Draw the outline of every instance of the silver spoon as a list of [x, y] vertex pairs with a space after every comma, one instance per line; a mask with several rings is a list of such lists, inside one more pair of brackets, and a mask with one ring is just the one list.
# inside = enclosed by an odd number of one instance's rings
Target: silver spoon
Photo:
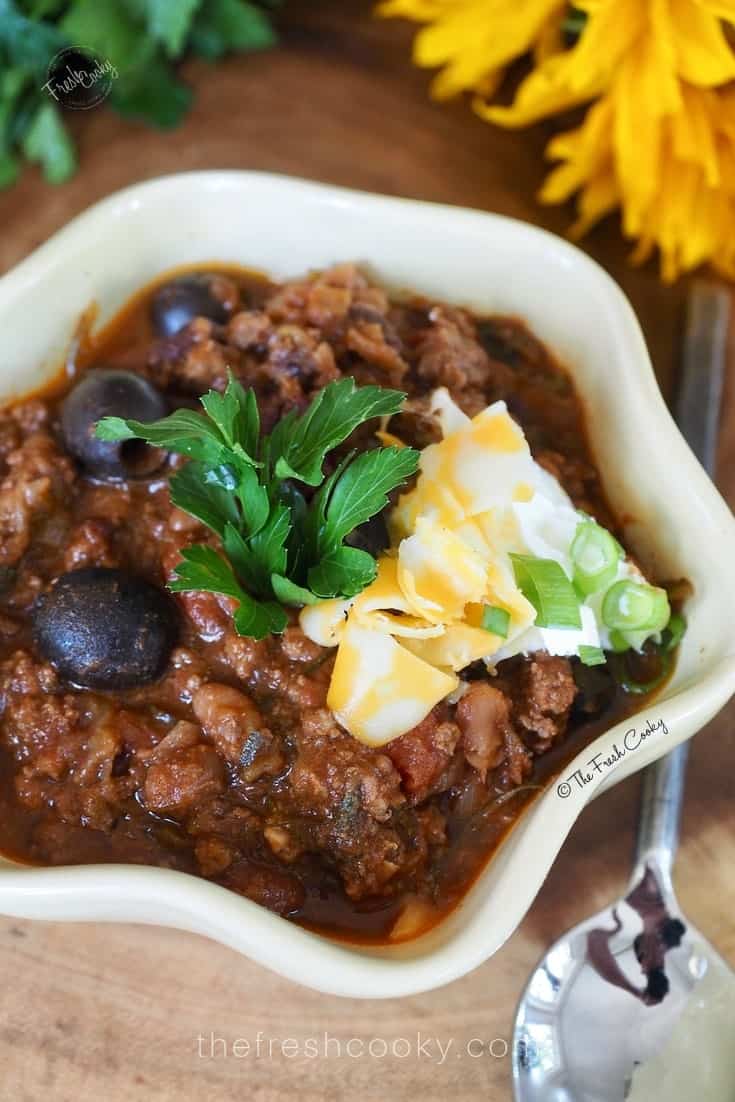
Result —
[[[735, 1009], [735, 974], [690, 922], [682, 917], [670, 877], [678, 841], [688, 748], [685, 743], [645, 770], [634, 869], [626, 897], [572, 929], [553, 945], [531, 975], [517, 1009], [513, 1042], [513, 1082], [516, 1102], [648, 1102], [657, 1097], [702, 1102], [735, 1101], [735, 1046], [731, 1043]], [[713, 472], [724, 374], [730, 305], [729, 293], [713, 284], [701, 282], [694, 284], [689, 301], [682, 374], [676, 412], [680, 429], [709, 473]]]

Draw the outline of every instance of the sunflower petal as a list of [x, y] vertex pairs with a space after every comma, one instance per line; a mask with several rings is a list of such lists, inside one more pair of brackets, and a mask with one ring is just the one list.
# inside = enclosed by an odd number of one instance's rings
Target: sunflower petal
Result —
[[670, 19], [678, 72], [682, 79], [700, 87], [713, 87], [735, 79], [735, 55], [727, 41], [719, 17], [708, 12], [694, 0], [669, 0]]

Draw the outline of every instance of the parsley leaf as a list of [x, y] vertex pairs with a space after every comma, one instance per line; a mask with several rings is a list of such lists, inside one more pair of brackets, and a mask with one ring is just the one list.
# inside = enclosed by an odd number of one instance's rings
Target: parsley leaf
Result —
[[254, 455], [257, 447], [260, 425], [259, 413], [253, 389], [246, 391], [235, 377], [228, 370], [228, 384], [224, 394], [211, 390], [200, 399], [207, 414], [217, 427], [228, 446], [237, 450], [240, 446], [248, 456]]
[[174, 474], [170, 479], [170, 493], [172, 504], [200, 521], [222, 538], [227, 524], [238, 525], [239, 517], [236, 500], [227, 490], [207, 480], [207, 469], [204, 464], [192, 461]]
[[196, 11], [201, 5], [201, 0], [124, 0], [124, 5], [145, 24], [151, 37], [164, 45], [169, 56], [174, 57], [178, 56], [184, 46]]
[[312, 591], [321, 598], [348, 597], [355, 596], [374, 580], [377, 572], [377, 563], [368, 552], [348, 546], [339, 546], [326, 554], [319, 563], [308, 570], [308, 584]]
[[242, 524], [248, 535], [254, 536], [261, 530], [268, 520], [270, 508], [268, 489], [261, 484], [257, 472], [251, 467], [244, 467], [240, 473], [240, 478], [235, 490], [242, 509]]
[[0, 188], [4, 188], [14, 183], [18, 176], [20, 171], [20, 166], [18, 158], [9, 153], [0, 150]]
[[340, 545], [345, 536], [384, 508], [388, 502], [388, 494], [417, 471], [419, 459], [419, 452], [410, 448], [387, 447], [370, 450], [359, 455], [350, 462], [335, 481], [328, 499], [318, 540], [318, 551], [325, 553]]
[[108, 441], [124, 441], [138, 438], [158, 447], [214, 465], [221, 463], [226, 451], [225, 442], [216, 426], [211, 421], [192, 410], [180, 409], [165, 418], [155, 422], [147, 423], [116, 417], [104, 417], [97, 427], [97, 438]]
[[66, 37], [59, 28], [40, 19], [27, 16], [13, 0], [0, 0], [0, 50], [5, 56], [1, 58], [8, 68], [28, 68], [38, 75], [44, 72], [51, 57], [66, 44]]
[[285, 542], [288, 535], [290, 519], [289, 509], [281, 505], [277, 505], [268, 518], [266, 523], [255, 536], [246, 541], [239, 531], [231, 524], [226, 527], [223, 538], [224, 548], [240, 577], [247, 580], [247, 586], [260, 596], [268, 597], [273, 595], [271, 580], [271, 573], [281, 573], [285, 570], [286, 560]]
[[281, 603], [295, 606], [310, 605], [318, 602], [319, 598], [307, 588], [298, 585], [283, 575], [273, 574], [270, 579], [276, 597]]
[[143, 120], [161, 129], [170, 129], [177, 126], [190, 107], [193, 96], [192, 90], [178, 79], [169, 61], [151, 48], [150, 57], [141, 56], [136, 65], [120, 75], [113, 85], [110, 101], [119, 114], [130, 118]]
[[229, 50], [257, 50], [266, 48], [275, 44], [275, 35], [268, 16], [254, 4], [243, 0], [205, 0], [194, 21], [191, 37], [191, 45], [194, 51], [210, 60], [218, 59]]
[[193, 545], [182, 550], [182, 561], [176, 568], [176, 577], [169, 584], [169, 588], [175, 592], [193, 590], [223, 594], [239, 600], [241, 589], [232, 569], [213, 548], [203, 545]]
[[125, 3], [118, 0], [73, 0], [59, 25], [67, 42], [84, 46], [111, 63], [123, 73], [136, 62], [141, 45], [140, 27], [128, 11]]
[[291, 414], [282, 421], [272, 435], [270, 443], [270, 459], [275, 465], [275, 475], [282, 479], [293, 477], [311, 486], [318, 486], [323, 478], [322, 464], [327, 453], [346, 440], [359, 425], [372, 418], [393, 415], [399, 411], [405, 397], [404, 393], [377, 386], [356, 387], [353, 378], [346, 378], [323, 388], [302, 416]]
[[[146, 423], [114, 417], [103, 418], [96, 427], [96, 435], [103, 440], [122, 441], [138, 438], [189, 458], [189, 462], [170, 476], [171, 501], [215, 533], [225, 557], [212, 547], [197, 544], [184, 550], [171, 587], [174, 591], [201, 590], [224, 594], [239, 602], [233, 617], [236, 631], [259, 638], [271, 631], [282, 631], [289, 620], [283, 606], [302, 606], [327, 597], [353, 597], [376, 577], [376, 560], [366, 551], [344, 545], [343, 540], [356, 528], [387, 507], [388, 495], [418, 469], [418, 452], [393, 446], [345, 456], [325, 480], [321, 467], [330, 449], [343, 442], [358, 425], [376, 416], [397, 412], [405, 396], [400, 392], [374, 387], [356, 388], [352, 378], [332, 383], [322, 390], [303, 414], [290, 413], [279, 422], [270, 437], [262, 436], [254, 391], [245, 389], [230, 372], [225, 393], [210, 391], [201, 398], [203, 414], [183, 408], [156, 422]], [[297, 482], [318, 488], [309, 505]]]
[[108, 103], [122, 115], [141, 119], [160, 128], [175, 127], [189, 108], [194, 92], [176, 74], [175, 63], [190, 51], [215, 60], [232, 51], [240, 53], [271, 47], [276, 38], [270, 14], [271, 0], [0, 0], [0, 189], [16, 181], [24, 159], [40, 164], [47, 180], [55, 184], [64, 181], [77, 169], [74, 146], [48, 85], [50, 61], [65, 47], [81, 46], [115, 69]]
[[194, 545], [182, 550], [182, 562], [177, 566], [174, 579], [168, 583], [173, 592], [204, 591], [226, 595], [238, 601], [239, 605], [233, 617], [237, 632], [260, 640], [273, 632], [282, 632], [289, 621], [285, 612], [276, 602], [260, 602], [254, 599], [240, 586], [230, 565], [223, 560], [213, 548], [203, 545]]
[[273, 508], [266, 523], [249, 541], [255, 561], [258, 578], [262, 569], [265, 586], [270, 585], [270, 573], [284, 573], [286, 566], [287, 554], [285, 545], [290, 530], [291, 514], [287, 506], [277, 503]]
[[41, 165], [45, 178], [52, 183], [60, 183], [71, 177], [76, 169], [76, 157], [71, 140], [62, 122], [57, 107], [51, 102], [43, 102], [34, 115], [22, 143], [22, 150], [29, 161], [37, 162]]
[[271, 634], [283, 632], [288, 624], [288, 617], [281, 605], [275, 602], [260, 603], [250, 599], [242, 601], [233, 618], [237, 633], [243, 636], [249, 636], [256, 639], [261, 639]]

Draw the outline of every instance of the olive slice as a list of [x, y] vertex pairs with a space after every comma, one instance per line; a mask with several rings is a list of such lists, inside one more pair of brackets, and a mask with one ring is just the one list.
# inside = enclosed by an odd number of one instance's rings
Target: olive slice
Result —
[[36, 645], [42, 656], [56, 667], [62, 677], [82, 687], [101, 689], [123, 689], [150, 683], [162, 674], [177, 638], [177, 613], [174, 603], [164, 591], [140, 577], [122, 570], [102, 567], [88, 567], [61, 575], [38, 601], [33, 613], [33, 632]]
[[115, 481], [148, 477], [156, 472], [166, 460], [166, 453], [141, 441], [104, 441], [95, 436], [95, 425], [103, 416], [116, 416], [148, 422], [164, 417], [168, 411], [166, 399], [148, 380], [133, 372], [118, 370], [94, 369], [86, 373], [64, 400], [61, 413], [61, 431], [65, 447], [82, 465], [86, 472], [99, 479]]
[[235, 296], [236, 288], [230, 279], [207, 273], [192, 273], [177, 278], [159, 287], [154, 294], [151, 303], [151, 317], [155, 331], [160, 337], [171, 337], [197, 317], [205, 317], [219, 323], [226, 322], [236, 306]]

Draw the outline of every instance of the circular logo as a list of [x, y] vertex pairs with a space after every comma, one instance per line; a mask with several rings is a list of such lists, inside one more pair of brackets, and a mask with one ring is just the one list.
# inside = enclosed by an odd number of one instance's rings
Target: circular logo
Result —
[[43, 88], [61, 107], [82, 110], [95, 107], [109, 95], [113, 81], [118, 74], [114, 65], [108, 60], [100, 57], [86, 47], [68, 47], [57, 53], [50, 61], [47, 72], [48, 78]]

